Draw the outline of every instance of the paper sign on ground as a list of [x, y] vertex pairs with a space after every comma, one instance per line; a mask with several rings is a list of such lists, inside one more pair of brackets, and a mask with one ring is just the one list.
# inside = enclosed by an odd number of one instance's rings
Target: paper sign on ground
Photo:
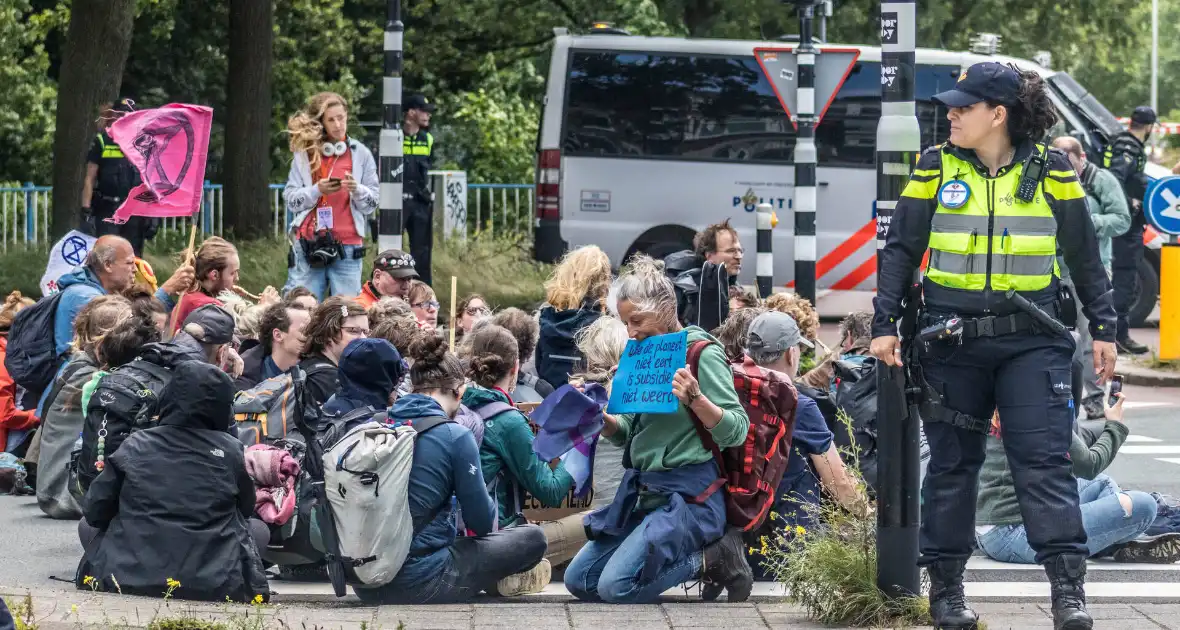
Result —
[[681, 332], [651, 337], [641, 341], [629, 340], [612, 383], [611, 394], [606, 410], [613, 414], [638, 413], [673, 413], [678, 409], [679, 402], [672, 392], [672, 382], [676, 371], [686, 365], [687, 347], [687, 332]]

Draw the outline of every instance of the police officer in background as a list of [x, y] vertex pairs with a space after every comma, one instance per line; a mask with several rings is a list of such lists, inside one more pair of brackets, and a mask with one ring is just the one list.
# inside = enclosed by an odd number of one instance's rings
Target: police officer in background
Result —
[[410, 243], [410, 254], [415, 261], [417, 272], [423, 282], [431, 285], [431, 252], [433, 241], [433, 202], [428, 173], [433, 167], [434, 136], [427, 131], [435, 106], [420, 94], [411, 94], [405, 102], [404, 139], [403, 148], [405, 168], [403, 182], [403, 194], [406, 230]]
[[152, 238], [158, 229], [158, 220], [142, 217], [130, 217], [125, 224], [117, 224], [105, 221], [114, 215], [133, 187], [141, 183], [140, 175], [108, 133], [109, 127], [121, 116], [134, 110], [134, 101], [125, 98], [112, 105], [108, 103], [102, 108], [101, 129], [96, 135], [87, 156], [87, 167], [81, 202], [84, 222], [95, 237], [111, 234], [123, 237], [131, 243], [136, 256], [143, 257], [144, 240]]
[[1139, 106], [1132, 112], [1128, 130], [1115, 137], [1104, 153], [1104, 165], [1121, 183], [1131, 211], [1131, 227], [1125, 234], [1112, 238], [1112, 278], [1117, 316], [1117, 340], [1120, 350], [1133, 354], [1145, 354], [1150, 348], [1130, 338], [1128, 314], [1133, 305], [1138, 281], [1138, 265], [1143, 256], [1143, 235], [1146, 222], [1142, 206], [1149, 180], [1144, 170], [1147, 160], [1145, 145], [1157, 120], [1156, 112], [1148, 106]]
[[977, 617], [964, 600], [963, 571], [972, 550], [978, 476], [984, 457], [987, 421], [998, 407], [1004, 442], [1029, 540], [1050, 580], [1055, 629], [1090, 629], [1093, 623], [1085, 608], [1086, 538], [1068, 455], [1075, 413], [1071, 406], [1072, 336], [1051, 331], [1007, 296], [1010, 289], [1060, 319], [1060, 275], [1055, 256], [1059, 246], [1071, 271], [1094, 339], [1094, 367], [1109, 379], [1115, 366], [1115, 320], [1109, 281], [1102, 265], [1083, 189], [1066, 155], [1037, 144], [1057, 118], [1039, 75], [994, 62], [971, 65], [951, 90], [933, 97], [949, 109], [950, 142], [924, 152], [896, 208], [885, 246], [879, 253], [880, 279], [872, 328], [871, 354], [891, 366], [902, 365], [898, 334], [903, 298], [928, 248], [931, 256], [923, 283], [924, 311], [918, 321], [925, 327], [959, 317], [964, 323], [961, 338], [929, 343], [918, 362], [925, 379], [922, 419], [932, 455], [922, 489], [921, 563], [931, 578], [930, 604], [936, 628], [976, 628]]

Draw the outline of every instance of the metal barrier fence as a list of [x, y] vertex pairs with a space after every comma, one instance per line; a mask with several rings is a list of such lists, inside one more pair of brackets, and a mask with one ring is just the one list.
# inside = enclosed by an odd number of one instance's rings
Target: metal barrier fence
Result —
[[[512, 233], [527, 237], [533, 233], [535, 192], [532, 184], [469, 184], [466, 188], [467, 216], [467, 230], [495, 234]], [[53, 192], [51, 187], [30, 184], [17, 187], [0, 187], [0, 250], [7, 251], [10, 244], [49, 245], [51, 205]], [[203, 235], [224, 233], [224, 205], [222, 184], [207, 183], [204, 188], [204, 200], [201, 212], [195, 216]], [[269, 189], [272, 205], [272, 232], [276, 237], [284, 232], [291, 219], [282, 198], [283, 184], [270, 184]], [[194, 219], [189, 217], [171, 217], [163, 219], [162, 229], [188, 231]]]

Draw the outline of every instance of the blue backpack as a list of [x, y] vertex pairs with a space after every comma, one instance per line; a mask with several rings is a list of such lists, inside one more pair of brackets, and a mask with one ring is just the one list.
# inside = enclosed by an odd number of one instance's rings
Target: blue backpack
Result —
[[59, 291], [18, 312], [9, 330], [7, 352], [4, 365], [14, 382], [26, 391], [24, 402], [35, 402], [51, 384], [61, 364], [61, 358], [56, 351], [55, 328], [55, 315], [64, 291]]

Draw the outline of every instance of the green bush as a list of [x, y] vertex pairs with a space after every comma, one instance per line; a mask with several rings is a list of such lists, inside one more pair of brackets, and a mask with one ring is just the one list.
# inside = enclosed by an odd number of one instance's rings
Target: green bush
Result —
[[[496, 308], [517, 307], [531, 311], [544, 300], [543, 284], [552, 267], [532, 261], [527, 245], [522, 237], [476, 235], [466, 240], [437, 241], [433, 253], [433, 280], [443, 314], [449, 313], [450, 276], [458, 277], [458, 297], [474, 292], [482, 293]], [[258, 294], [268, 285], [281, 289], [286, 281], [288, 244], [283, 238], [236, 242], [241, 263], [240, 285]], [[45, 246], [11, 246], [0, 255], [0, 291], [5, 295], [14, 288], [31, 297], [40, 297], [39, 281], [45, 270], [48, 254]], [[187, 233], [164, 231], [148, 244], [145, 255], [161, 284], [175, 270], [187, 245]], [[367, 279], [371, 271], [372, 254], [365, 259], [363, 274]], [[370, 254], [374, 253], [375, 245], [369, 243]]]

